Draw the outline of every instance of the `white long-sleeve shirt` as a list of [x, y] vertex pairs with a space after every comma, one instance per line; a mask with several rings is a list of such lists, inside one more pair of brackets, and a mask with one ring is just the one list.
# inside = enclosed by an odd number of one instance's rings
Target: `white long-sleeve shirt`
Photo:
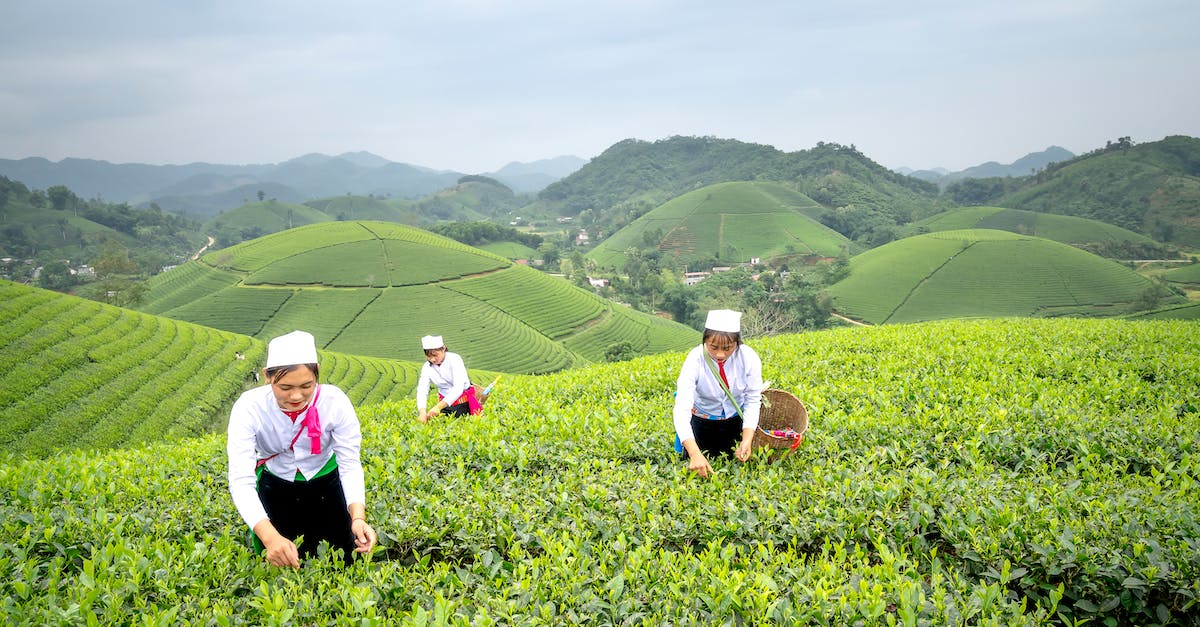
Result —
[[[365, 480], [360, 458], [361, 433], [359, 420], [350, 401], [343, 391], [334, 385], [321, 384], [316, 406], [319, 413], [321, 432], [321, 453], [313, 455], [302, 412], [294, 422], [279, 407], [269, 384], [244, 392], [233, 406], [227, 432], [228, 476], [230, 493], [241, 517], [251, 528], [268, 517], [257, 493], [255, 468], [257, 461], [275, 455], [266, 462], [267, 471], [282, 479], [293, 482], [297, 470], [307, 479], [313, 478], [335, 454], [343, 492], [347, 503], [365, 503]], [[297, 432], [301, 432], [294, 445], [290, 445]]]
[[[700, 345], [689, 352], [682, 366], [677, 383], [675, 401], [672, 414], [674, 426], [681, 443], [694, 438], [691, 422], [692, 408], [711, 416], [733, 416], [737, 411], [727, 397], [717, 377], [708, 366], [704, 346]], [[730, 391], [742, 408], [743, 429], [758, 427], [763, 385], [761, 360], [755, 351], [742, 343], [724, 362], [724, 368]]]
[[458, 354], [447, 351], [441, 365], [435, 366], [427, 361], [423, 364], [416, 390], [416, 404], [419, 412], [426, 411], [429, 391], [429, 385], [431, 381], [437, 388], [440, 395], [449, 403], [454, 402], [466, 391], [470, 384], [469, 377], [463, 359]]

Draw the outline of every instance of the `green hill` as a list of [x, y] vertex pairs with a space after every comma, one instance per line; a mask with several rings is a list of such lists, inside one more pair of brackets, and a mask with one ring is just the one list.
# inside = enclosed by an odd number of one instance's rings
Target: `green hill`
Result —
[[61, 185], [52, 186], [47, 190], [31, 190], [22, 183], [0, 176], [0, 256], [18, 259], [67, 260], [74, 266], [93, 263], [110, 241], [117, 242], [130, 251], [130, 258], [148, 273], [184, 257], [199, 248], [202, 238], [197, 235], [197, 224], [182, 217], [155, 209], [135, 209], [126, 204], [107, 203], [98, 199], [83, 200]]
[[811, 255], [834, 258], [851, 244], [848, 239], [813, 219], [824, 210], [813, 200], [778, 183], [762, 182], [728, 182], [707, 186], [677, 197], [650, 211], [608, 238], [586, 255], [601, 267], [622, 268], [626, 249], [653, 245], [680, 266], [695, 261], [714, 259], [729, 262], [745, 262], [757, 257], [765, 261], [779, 257]]
[[272, 568], [246, 548], [246, 531], [228, 495], [225, 438], [219, 434], [116, 451], [90, 451], [38, 460], [0, 459], [0, 559], [5, 622], [16, 625], [363, 624], [405, 625], [706, 624], [853, 625], [1193, 625], [1197, 599], [1200, 451], [1200, 334], [1195, 323], [1007, 319], [857, 328], [748, 340], [764, 358], [764, 374], [805, 401], [811, 422], [806, 440], [782, 463], [716, 461], [712, 480], [694, 479], [671, 450], [670, 402], [681, 353], [540, 376], [507, 376], [480, 418], [416, 423], [412, 398], [360, 406], [368, 519], [381, 536], [370, 562], [349, 567], [314, 559], [295, 571]]
[[414, 202], [414, 210], [429, 223], [440, 221], [467, 222], [472, 221], [505, 218], [532, 200], [529, 195], [517, 195], [508, 187], [496, 180], [481, 175], [469, 175], [460, 178], [457, 185], [425, 196]]
[[1174, 283], [1193, 285], [1200, 286], [1200, 263], [1193, 263], [1186, 266], [1169, 270], [1159, 275], [1165, 280]]
[[1106, 257], [1137, 258], [1150, 258], [1158, 255], [1134, 253], [1155, 251], [1162, 246], [1145, 235], [1093, 219], [996, 207], [968, 207], [947, 211], [912, 223], [905, 228], [905, 235], [964, 229], [991, 229], [1004, 230], [1023, 235], [1030, 235], [1065, 243]]
[[576, 226], [613, 234], [639, 216], [673, 198], [705, 186], [727, 181], [776, 181], [790, 184], [828, 210], [841, 209], [860, 215], [859, 225], [843, 219], [836, 230], [854, 238], [874, 219], [903, 223], [937, 212], [945, 202], [939, 199], [937, 185], [893, 172], [870, 160], [854, 147], [822, 142], [812, 149], [786, 153], [769, 146], [711, 137], [675, 137], [653, 142], [626, 140], [618, 142], [575, 172], [540, 191], [537, 202], [522, 211], [527, 214], [542, 210], [555, 215], [577, 216]]
[[628, 341], [635, 355], [687, 348], [699, 339], [691, 328], [622, 307], [575, 286], [501, 257], [419, 229], [385, 222], [329, 222], [297, 228], [219, 250], [150, 280], [141, 310], [264, 339], [299, 327], [313, 332], [322, 348], [346, 353], [415, 361], [423, 360], [417, 339], [426, 334], [444, 335], [451, 350], [462, 353], [469, 367], [505, 372], [547, 372], [603, 360], [610, 345]]
[[[249, 337], [0, 280], [0, 364], [7, 374], [0, 390], [0, 451], [38, 456], [69, 448], [105, 448], [144, 445], [224, 428], [232, 401], [245, 389], [256, 384], [255, 371], [261, 367], [266, 344]], [[417, 364], [322, 351], [322, 380], [341, 386], [356, 403], [374, 403], [411, 394], [419, 373]]]
[[1091, 218], [1126, 228], [1152, 237], [1156, 240], [1192, 248], [1200, 248], [1200, 138], [1172, 136], [1159, 141], [1134, 145], [1126, 140], [1051, 167], [1031, 178], [1027, 185], [997, 200], [995, 204], [1008, 207]]
[[303, 225], [332, 221], [331, 216], [311, 206], [270, 200], [246, 204], [218, 215], [204, 225], [205, 232], [216, 238], [219, 246], [226, 246]]
[[1076, 315], [1109, 316], [1122, 314], [1141, 304], [1153, 282], [1121, 265], [1058, 242], [996, 230], [978, 229], [934, 233], [906, 238], [852, 257], [849, 276], [828, 289], [840, 314], [878, 324], [963, 317], [1038, 316]]
[[304, 204], [336, 220], [376, 220], [412, 224], [415, 217], [412, 211], [412, 202], [407, 200], [384, 199], [370, 196], [344, 195], [309, 201]]

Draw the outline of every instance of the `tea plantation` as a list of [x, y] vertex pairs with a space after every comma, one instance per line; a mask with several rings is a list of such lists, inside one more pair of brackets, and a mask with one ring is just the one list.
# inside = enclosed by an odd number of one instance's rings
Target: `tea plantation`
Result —
[[319, 558], [294, 571], [271, 568], [245, 548], [246, 532], [227, 494], [223, 437], [219, 434], [112, 451], [64, 453], [40, 459], [9, 456], [0, 461], [0, 610], [8, 624], [276, 625], [281, 624], [433, 625], [690, 624], [1195, 624], [1200, 613], [1200, 329], [1194, 321], [1002, 320], [921, 323], [749, 340], [763, 357], [766, 377], [805, 400], [812, 419], [808, 438], [782, 463], [717, 461], [712, 480], [695, 479], [671, 450], [670, 399], [681, 353], [551, 374], [505, 376], [481, 417], [417, 423], [412, 399], [400, 395], [361, 404], [369, 518], [382, 535], [377, 552], [347, 568]]

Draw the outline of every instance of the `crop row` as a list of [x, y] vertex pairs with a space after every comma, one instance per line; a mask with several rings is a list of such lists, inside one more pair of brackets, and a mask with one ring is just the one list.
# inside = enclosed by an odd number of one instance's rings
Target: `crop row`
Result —
[[256, 239], [206, 254], [202, 259], [209, 264], [242, 272], [252, 272], [291, 256], [298, 250], [317, 250], [340, 244], [374, 238], [374, 234], [357, 223], [347, 222], [333, 222], [289, 229], [286, 233]]
[[569, 348], [595, 362], [603, 361], [609, 348], [616, 343], [628, 342], [633, 350], [645, 353], [656, 353], [685, 350], [700, 340], [699, 333], [689, 328], [676, 325], [655, 317], [636, 317], [629, 309], [619, 306], [611, 306], [608, 314], [598, 323], [563, 341]]
[[335, 287], [381, 287], [389, 284], [389, 267], [383, 248], [378, 240], [370, 240], [346, 242], [324, 248], [305, 250], [263, 265], [244, 278], [247, 285], [323, 285]]
[[391, 286], [413, 285], [441, 280], [453, 279], [474, 274], [487, 272], [512, 265], [510, 261], [476, 250], [460, 250], [446, 247], [442, 242], [434, 243], [414, 242], [403, 240], [389, 239], [383, 241], [390, 267]]
[[169, 317], [240, 334], [256, 336], [265, 324], [293, 295], [293, 290], [289, 289], [229, 287], [196, 301], [175, 308], [162, 314]]
[[322, 380], [337, 385], [359, 404], [373, 404], [405, 397], [416, 386], [419, 366], [412, 363], [345, 355], [338, 353], [324, 353], [322, 360]]
[[[418, 362], [423, 361], [419, 340], [420, 335], [442, 335], [450, 349], [463, 355], [469, 367], [508, 372], [544, 372], [569, 366], [575, 359], [564, 347], [551, 341], [523, 323], [481, 301], [438, 286], [426, 285], [385, 290], [381, 296], [370, 304], [327, 348], [342, 352]], [[381, 346], [377, 338], [403, 330], [420, 329], [402, 346]], [[469, 324], [462, 321], [480, 321]]]
[[257, 334], [264, 340], [299, 329], [310, 332], [316, 337], [318, 344], [324, 346], [340, 333], [347, 321], [353, 320], [362, 310], [381, 294], [381, 290], [359, 289], [296, 288], [292, 295], [275, 313]]
[[139, 304], [139, 309], [148, 313], [161, 313], [186, 304], [223, 289], [235, 285], [238, 281], [238, 275], [209, 266], [202, 261], [190, 261], [172, 269], [154, 276], [146, 282], [148, 300]]
[[31, 333], [22, 341], [7, 345], [3, 362], [6, 371], [20, 374], [9, 377], [0, 398], [0, 405], [20, 402], [73, 369], [81, 367], [90, 367], [94, 362], [94, 351], [106, 347], [107, 343], [135, 330], [145, 322], [139, 316], [123, 314], [119, 311], [100, 308], [92, 315], [71, 320], [64, 319]]
[[515, 265], [506, 270], [447, 284], [445, 287], [482, 300], [535, 328], [549, 338], [558, 339], [572, 332], [579, 326], [601, 314], [603, 309], [602, 302], [589, 293], [566, 281], [544, 281], [545, 276], [524, 266]]

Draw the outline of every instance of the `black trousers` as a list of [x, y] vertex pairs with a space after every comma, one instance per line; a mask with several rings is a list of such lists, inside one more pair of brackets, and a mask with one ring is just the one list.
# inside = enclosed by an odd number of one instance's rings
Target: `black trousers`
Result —
[[466, 400], [462, 402], [454, 405], [448, 406], [444, 412], [446, 414], [450, 416], [465, 416], [469, 414], [469, 404]]
[[339, 474], [336, 469], [326, 475], [303, 482], [292, 482], [277, 477], [264, 469], [258, 479], [258, 494], [270, 521], [280, 534], [294, 541], [299, 537], [304, 537], [299, 549], [302, 557], [314, 556], [321, 540], [325, 540], [333, 548], [340, 548], [344, 550], [343, 559], [348, 565], [352, 560], [355, 546], [350, 517], [343, 492]]
[[705, 419], [694, 415], [691, 418], [691, 425], [695, 439], [697, 445], [706, 457], [731, 455], [741, 441], [743, 420], [738, 416], [716, 420]]

